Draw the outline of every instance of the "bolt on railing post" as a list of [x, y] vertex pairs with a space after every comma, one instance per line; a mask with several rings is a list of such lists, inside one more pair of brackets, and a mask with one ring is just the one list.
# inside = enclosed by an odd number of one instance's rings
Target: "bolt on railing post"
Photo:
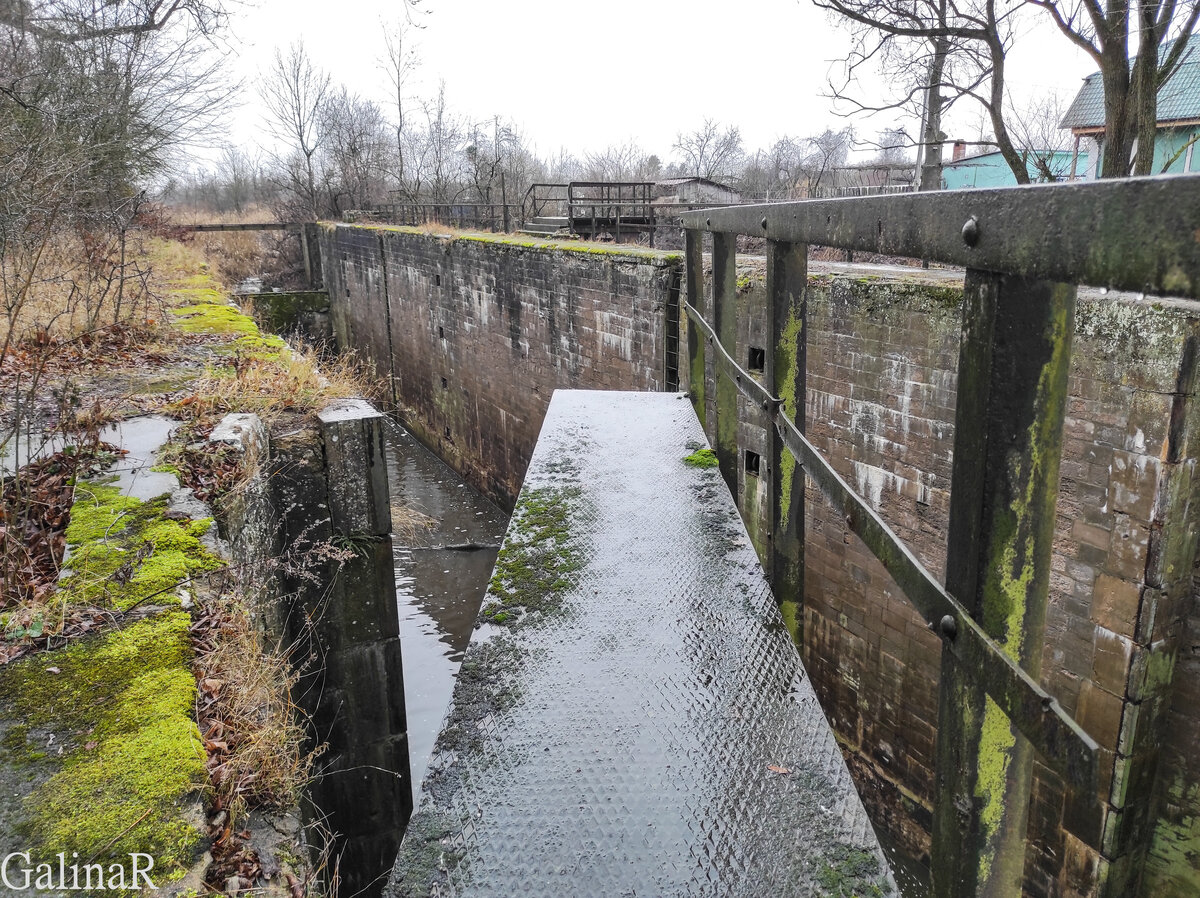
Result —
[[[714, 233], [712, 258], [713, 322], [717, 336], [725, 350], [732, 356], [737, 356], [737, 330], [738, 318], [736, 256], [736, 233]], [[738, 390], [734, 380], [714, 371], [715, 395], [715, 447], [721, 473], [734, 496], [738, 496]]]
[[[967, 269], [958, 378], [946, 586], [1009, 656], [1036, 679], [1040, 673], [1076, 293], [1075, 286]], [[1032, 769], [1032, 748], [983, 690], [987, 671], [967, 671], [952, 651], [958, 624], [949, 614], [940, 624], [943, 644], [938, 726], [932, 876], [934, 898], [1020, 896]]]
[[[704, 336], [695, 324], [687, 320], [686, 312], [681, 310], [680, 324], [686, 323], [688, 354], [688, 380], [689, 396], [702, 428], [706, 430], [706, 373]], [[687, 229], [685, 233], [685, 260], [686, 300], [701, 316], [705, 315], [703, 257], [703, 231]]]
[[[778, 413], [791, 420], [803, 434], [806, 420], [807, 245], [769, 240], [767, 244], [767, 311], [769, 326], [764, 384], [769, 393], [783, 401]], [[798, 646], [802, 645], [804, 573], [805, 483], [804, 471], [790, 451], [785, 449], [778, 429], [771, 425], [769, 467], [771, 583], [790, 633]]]

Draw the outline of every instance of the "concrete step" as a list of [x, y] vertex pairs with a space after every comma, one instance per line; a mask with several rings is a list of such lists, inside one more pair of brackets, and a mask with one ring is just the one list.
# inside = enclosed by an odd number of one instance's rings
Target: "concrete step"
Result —
[[384, 896], [528, 896], [594, 898], [623, 895], [772, 897], [827, 895], [831, 875], [845, 894], [896, 895], [892, 875], [719, 470], [684, 462], [707, 442], [689, 401], [680, 394], [557, 390], [553, 395], [439, 738]]

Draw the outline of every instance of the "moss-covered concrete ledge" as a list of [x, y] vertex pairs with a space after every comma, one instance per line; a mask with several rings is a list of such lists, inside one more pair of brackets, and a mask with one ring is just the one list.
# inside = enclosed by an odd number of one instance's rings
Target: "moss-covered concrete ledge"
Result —
[[200, 861], [205, 845], [201, 796], [207, 784], [204, 750], [193, 715], [197, 684], [191, 672], [193, 653], [189, 635], [190, 616], [183, 610], [163, 611], [125, 628], [82, 640], [56, 653], [29, 657], [0, 670], [0, 701], [4, 709], [0, 779], [10, 797], [14, 786], [32, 787], [23, 800], [5, 800], [4, 852], [29, 851], [32, 865], [47, 864], [56, 871], [58, 852], [78, 864], [99, 863], [109, 875], [104, 883], [112, 884], [112, 864], [127, 864], [132, 853], [148, 855], [152, 862], [151, 880], [162, 888], [180, 879]]
[[627, 259], [669, 265], [679, 264], [683, 256], [677, 252], [656, 250], [629, 244], [603, 243], [581, 240], [540, 238], [524, 235], [490, 232], [365, 223], [322, 222], [321, 227], [328, 231], [340, 228], [356, 229], [371, 232], [383, 231], [426, 237], [448, 245], [456, 242], [477, 243], [529, 250], [563, 252]]

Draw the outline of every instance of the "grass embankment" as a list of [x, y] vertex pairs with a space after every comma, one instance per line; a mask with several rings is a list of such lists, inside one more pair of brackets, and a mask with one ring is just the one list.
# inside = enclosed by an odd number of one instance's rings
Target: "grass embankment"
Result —
[[[288, 695], [292, 674], [282, 653], [263, 650], [238, 587], [247, 577], [222, 573], [227, 563], [203, 540], [215, 522], [171, 512], [166, 495], [145, 502], [122, 494], [95, 461], [71, 461], [83, 455], [106, 460], [97, 438], [99, 424], [143, 411], [166, 413], [182, 422], [160, 458], [204, 499], [235, 489], [246, 474], [241, 454], [203, 443], [213, 424], [228, 412], [256, 412], [269, 422], [284, 414], [304, 415], [358, 389], [344, 369], [320, 373], [314, 352], [289, 348], [280, 338], [261, 333], [252, 318], [235, 308], [202, 259], [181, 244], [147, 240], [142, 264], [154, 301], [144, 297], [138, 322], [116, 321], [107, 334], [136, 328], [136, 347], [106, 355], [104, 341], [87, 343], [65, 326], [53, 338], [63, 351], [42, 361], [46, 390], [76, 396], [72, 408], [97, 410], [85, 421], [68, 409], [57, 421], [63, 437], [74, 446], [42, 480], [53, 483], [55, 501], [41, 504], [21, 476], [6, 479], [0, 497], [22, 496], [2, 510], [0, 533], [11, 545], [18, 532], [47, 543], [20, 589], [6, 580], [0, 611], [0, 671], [0, 778], [33, 786], [10, 804], [0, 841], [31, 854], [35, 865], [58, 855], [109, 865], [139, 851], [153, 855], [156, 886], [181, 879], [210, 845], [218, 862], [209, 870], [209, 886], [224, 886], [227, 877], [241, 875], [240, 888], [254, 886], [266, 866], [237, 836], [248, 808], [291, 806], [309, 770]], [[34, 318], [13, 336], [17, 354], [37, 351], [47, 332]], [[79, 365], [83, 349], [92, 364]]]

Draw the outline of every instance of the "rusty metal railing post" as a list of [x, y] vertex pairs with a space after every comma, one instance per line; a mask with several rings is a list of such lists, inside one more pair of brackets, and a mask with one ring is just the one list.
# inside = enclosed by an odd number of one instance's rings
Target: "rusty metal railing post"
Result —
[[[704, 430], [706, 420], [706, 373], [704, 336], [693, 323], [687, 322], [687, 329], [689, 398]], [[686, 303], [692, 306], [703, 317], [706, 309], [704, 300], [703, 231], [688, 229], [685, 233], [685, 257]], [[686, 314], [681, 309], [680, 322], [686, 321]]]
[[[782, 401], [780, 412], [803, 433], [806, 421], [807, 245], [768, 240], [766, 279], [769, 329], [764, 384], [768, 392]], [[784, 619], [797, 646], [801, 646], [803, 629], [805, 480], [804, 471], [791, 452], [785, 449], [780, 432], [769, 426], [770, 442], [769, 473], [771, 517], [770, 525], [771, 579], [773, 592], [780, 604]]]
[[[736, 356], [738, 315], [737, 309], [736, 234], [715, 233], [713, 237], [712, 274], [713, 315], [715, 329], [720, 343], [730, 355]], [[721, 473], [734, 496], [738, 496], [738, 391], [736, 383], [729, 377], [714, 377], [716, 398], [715, 446]]]
[[[963, 326], [960, 348], [946, 586], [1008, 657], [1037, 679], [1040, 673], [1075, 305], [1075, 286], [968, 269], [964, 286]], [[983, 689], [989, 670], [967, 671], [951, 650], [960, 624], [948, 614], [940, 622], [943, 645], [939, 706], [932, 872], [934, 898], [1020, 896], [1024, 858], [1024, 843], [1032, 770], [1032, 749]]]

